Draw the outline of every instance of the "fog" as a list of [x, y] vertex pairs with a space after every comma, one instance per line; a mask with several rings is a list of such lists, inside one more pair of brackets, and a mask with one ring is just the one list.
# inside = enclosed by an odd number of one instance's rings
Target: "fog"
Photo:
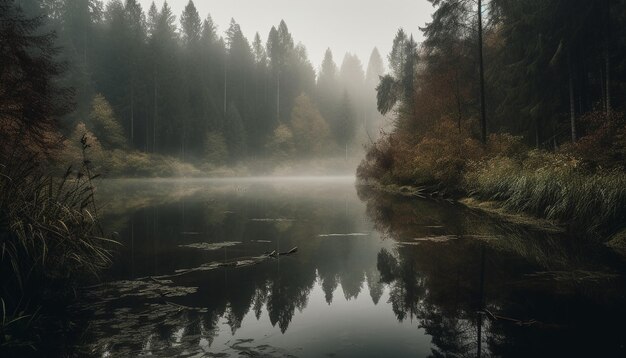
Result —
[[[202, 18], [210, 14], [218, 26], [218, 32], [222, 33], [227, 29], [232, 18], [241, 24], [242, 30], [248, 39], [253, 39], [257, 31], [266, 40], [270, 28], [282, 20], [286, 21], [295, 37], [306, 46], [311, 60], [316, 68], [320, 66], [326, 49], [330, 47], [338, 56], [348, 52], [354, 53], [363, 61], [367, 61], [373, 47], [377, 47], [386, 58], [391, 48], [391, 40], [400, 26], [415, 35], [420, 43], [423, 35], [418, 29], [430, 21], [433, 8], [427, 0], [400, 0], [386, 1], [364, 0], [321, 0], [317, 1], [287, 0], [214, 0], [212, 1], [196, 1], [196, 6]], [[188, 0], [168, 0], [176, 16], [180, 16]], [[142, 7], [147, 11], [152, 1], [141, 0]], [[160, 0], [155, 2], [158, 8], [163, 4]]]
[[225, 177], [259, 175], [298, 175], [353, 174], [365, 154], [364, 149], [374, 143], [381, 133], [392, 126], [392, 120], [381, 115], [377, 107], [376, 89], [382, 76], [388, 73], [386, 63], [397, 33], [401, 28], [417, 42], [433, 9], [429, 1], [395, 1], [392, 7], [383, 2], [343, 1], [302, 2], [281, 0], [263, 1], [198, 1], [180, 0], [152, 2], [140, 0], [114, 1], [52, 1], [20, 0], [19, 4], [28, 16], [43, 15], [46, 28], [54, 30], [59, 53], [56, 60], [63, 64], [59, 91], [68, 90], [74, 92], [65, 112], [58, 115], [59, 133], [63, 142], [59, 157], [61, 162], [80, 166], [86, 155], [93, 166], [93, 171], [108, 177]]

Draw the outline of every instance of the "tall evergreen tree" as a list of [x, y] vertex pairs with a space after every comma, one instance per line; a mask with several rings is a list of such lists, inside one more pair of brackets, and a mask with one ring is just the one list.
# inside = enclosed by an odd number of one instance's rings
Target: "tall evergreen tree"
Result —
[[199, 14], [192, 0], [190, 0], [186, 6], [181, 16], [181, 30], [182, 38], [184, 45], [188, 48], [192, 47], [197, 46], [201, 36], [202, 28], [202, 22], [200, 18]]
[[[54, 134], [61, 118], [70, 112], [73, 93], [70, 89], [59, 87], [58, 80], [66, 67], [58, 61], [58, 49], [55, 44], [55, 33], [42, 33], [44, 26], [44, 17], [27, 18], [21, 9], [17, 7], [13, 1], [2, 1], [0, 5], [0, 47], [2, 51], [0, 58], [0, 146], [1, 154], [25, 152], [20, 154], [47, 153], [54, 145]], [[9, 164], [10, 158], [1, 158], [5, 164]]]
[[333, 57], [332, 51], [329, 47], [325, 53], [321, 66], [317, 80], [317, 85], [316, 89], [317, 93], [317, 103], [323, 116], [329, 124], [333, 133], [335, 129], [335, 124], [337, 121], [341, 92], [338, 75], [338, 69]]
[[377, 48], [374, 48], [369, 59], [366, 73], [364, 91], [364, 98], [363, 100], [366, 105], [364, 112], [365, 117], [364, 120], [365, 133], [370, 140], [377, 136], [378, 131], [373, 133], [372, 128], [378, 128], [382, 127], [382, 117], [377, 110], [376, 105], [376, 88], [385, 71], [383, 60]]
[[368, 87], [374, 89], [379, 82], [380, 78], [385, 72], [383, 60], [377, 47], [372, 50], [368, 63], [365, 80]]

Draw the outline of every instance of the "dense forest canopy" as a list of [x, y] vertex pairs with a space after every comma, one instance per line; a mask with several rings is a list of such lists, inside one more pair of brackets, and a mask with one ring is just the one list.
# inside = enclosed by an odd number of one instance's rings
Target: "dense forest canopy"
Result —
[[28, 18], [37, 18], [58, 35], [59, 57], [69, 67], [62, 77], [62, 84], [75, 89], [76, 110], [61, 117], [62, 133], [70, 139], [66, 144], [86, 133], [106, 152], [115, 150], [138, 151], [172, 156], [188, 162], [228, 165], [252, 158], [297, 158], [317, 156], [341, 156], [349, 149], [355, 151], [378, 133], [382, 117], [376, 111], [374, 90], [378, 76], [384, 72], [382, 59], [375, 48], [366, 74], [360, 59], [348, 52], [339, 67], [329, 49], [319, 75], [309, 60], [305, 46], [295, 40], [284, 20], [269, 30], [267, 36], [257, 33], [252, 40], [247, 39], [234, 19], [223, 33], [218, 32], [210, 15], [199, 14], [193, 2], [189, 1], [181, 15], [177, 16], [165, 1], [160, 8], [154, 3], [146, 10], [135, 0], [105, 2], [94, 0], [22, 0], [15, 2]]
[[[444, 117], [456, 122], [460, 128], [463, 122], [481, 119], [481, 93], [484, 92], [486, 124], [490, 133], [504, 132], [524, 136], [527, 142], [542, 148], [548, 148], [589, 134], [583, 124], [577, 124], [577, 119], [587, 113], [597, 110], [606, 112], [622, 110], [626, 102], [624, 87], [626, 83], [626, 33], [622, 24], [626, 15], [624, 0], [578, 1], [519, 1], [497, 0], [479, 2], [466, 0], [429, 0], [435, 8], [432, 21], [422, 28], [425, 39], [419, 47], [409, 35], [400, 29], [394, 41], [393, 49], [389, 57], [391, 72], [380, 83], [378, 100], [379, 108], [384, 113], [396, 108], [407, 133], [425, 133], [429, 127]], [[484, 91], [479, 88], [484, 77]]]
[[358, 177], [368, 184], [387, 186], [411, 186], [415, 192], [494, 203], [496, 209], [559, 221], [584, 232], [599, 232], [605, 236], [621, 229], [625, 220], [626, 194], [624, 180], [626, 161], [626, 26], [626, 3], [622, 0], [490, 0], [429, 0], [435, 9], [431, 21], [422, 28], [425, 40], [419, 45], [411, 35], [402, 30], [397, 32], [389, 58], [390, 73], [384, 76], [377, 87], [377, 104], [381, 113], [394, 113], [394, 129], [369, 148], [366, 158], [358, 168]]

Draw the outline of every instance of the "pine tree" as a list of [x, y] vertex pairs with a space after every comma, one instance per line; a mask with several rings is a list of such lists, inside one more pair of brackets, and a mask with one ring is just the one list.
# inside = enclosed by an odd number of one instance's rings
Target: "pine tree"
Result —
[[332, 132], [335, 133], [336, 125], [338, 120], [339, 100], [341, 95], [340, 86], [338, 75], [338, 69], [336, 64], [333, 59], [332, 50], [331, 52], [330, 48], [326, 50], [321, 66], [317, 81], [316, 92], [317, 90], [317, 103], [323, 116], [328, 122]]
[[259, 33], [257, 32], [253, 41], [253, 51], [256, 64], [260, 66], [266, 66], [267, 64], [267, 56], [265, 48], [261, 40]]
[[[183, 159], [189, 156], [196, 157], [204, 154], [203, 146], [202, 144], [206, 138], [205, 134], [207, 129], [203, 122], [203, 112], [202, 103], [205, 99], [203, 96], [203, 83], [202, 79], [199, 75], [206, 64], [201, 62], [202, 56], [202, 50], [200, 45], [200, 41], [202, 37], [202, 21], [195, 7], [194, 3], [190, 0], [186, 6], [181, 16], [181, 25], [182, 55], [181, 62], [183, 67], [182, 71], [184, 83], [184, 95], [185, 107], [182, 112], [184, 116], [181, 120], [182, 128], [182, 137], [181, 150], [183, 154]], [[196, 130], [201, 127], [204, 130]]]
[[194, 4], [193, 1], [190, 0], [186, 6], [181, 16], [181, 25], [182, 39], [184, 44], [189, 48], [197, 46], [198, 43], [201, 37], [202, 27], [202, 22]]
[[128, 99], [129, 103], [130, 129], [130, 142], [133, 146], [140, 142], [140, 147], [145, 148], [147, 141], [147, 137], [143, 137], [141, 141], [137, 140], [138, 135], [143, 136], [146, 131], [136, 131], [137, 124], [147, 127], [147, 121], [138, 121], [138, 118], [147, 118], [146, 110], [148, 99], [146, 95], [145, 86], [141, 85], [145, 82], [145, 74], [143, 64], [146, 60], [146, 45], [147, 37], [146, 20], [141, 5], [135, 0], [127, 0], [124, 8], [128, 30], [127, 39], [127, 52], [129, 67], [129, 92]]
[[433, 21], [424, 28], [424, 33], [427, 38], [426, 43], [430, 46], [436, 46], [451, 38], [464, 36], [467, 31], [472, 32], [476, 34], [476, 43], [475, 47], [478, 55], [477, 61], [478, 69], [478, 102], [480, 121], [480, 138], [483, 143], [487, 143], [487, 115], [485, 85], [484, 46], [484, 30], [483, 15], [485, 6], [483, 0], [478, 0], [476, 7], [476, 2], [471, 0], [429, 0], [436, 8], [435, 12], [433, 15]]
[[203, 21], [202, 33], [200, 43], [200, 62], [201, 66], [200, 75], [202, 82], [202, 98], [203, 132], [211, 131], [215, 132], [221, 130], [224, 118], [223, 101], [223, 69], [225, 61], [225, 50], [220, 42], [216, 32], [216, 28], [210, 15]]
[[404, 31], [400, 29], [395, 37], [389, 58], [392, 74], [384, 76], [377, 87], [377, 107], [380, 113], [384, 115], [394, 109], [398, 103], [398, 109], [400, 115], [407, 116], [415, 116], [414, 100], [415, 88], [415, 77], [417, 72], [418, 58], [417, 45], [412, 36], [408, 37]]
[[396, 78], [401, 78], [403, 74], [404, 69], [405, 55], [405, 43], [407, 40], [407, 36], [404, 30], [400, 28], [397, 33], [393, 41], [392, 49], [390, 53], [388, 58], [391, 71], [392, 75]]
[[381, 77], [384, 73], [384, 66], [383, 61], [378, 49], [375, 47], [372, 52], [369, 59], [366, 74], [366, 79], [365, 79], [367, 86], [373, 90], [377, 85]]
[[362, 95], [365, 82], [365, 75], [362, 63], [356, 54], [346, 53], [340, 69], [339, 76], [341, 83], [348, 91], [349, 95], [360, 102]]
[[181, 154], [184, 133], [181, 129], [182, 125], [173, 121], [180, 118], [185, 118], [185, 105], [183, 85], [178, 46], [179, 41], [176, 24], [176, 19], [166, 1], [162, 7], [156, 18], [155, 26], [149, 42], [151, 53], [153, 75], [152, 82], [153, 97], [152, 101], [153, 111], [153, 120], [152, 147], [153, 151], [177, 154]]
[[377, 48], [374, 48], [370, 56], [366, 73], [364, 91], [364, 102], [366, 106], [364, 122], [365, 132], [369, 140], [373, 141], [379, 131], [373, 131], [372, 127], [379, 129], [382, 127], [382, 122], [383, 118], [378, 112], [376, 104], [376, 88], [381, 78], [384, 74], [384, 66], [382, 58]]
[[49, 153], [54, 147], [54, 138], [60, 119], [71, 111], [73, 90], [58, 86], [58, 80], [64, 74], [65, 66], [58, 61], [58, 49], [55, 44], [55, 34], [51, 32], [42, 34], [45, 20], [41, 17], [27, 18], [22, 11], [11, 1], [0, 2], [0, 46], [3, 52], [0, 58], [0, 107], [0, 155], [8, 165], [7, 153], [27, 152], [22, 154], [29, 155], [33, 153]]
[[159, 15], [158, 10], [153, 0], [151, 4], [148, 14], [147, 24], [148, 28], [148, 34], [153, 37], [155, 33], [158, 25], [159, 17]]

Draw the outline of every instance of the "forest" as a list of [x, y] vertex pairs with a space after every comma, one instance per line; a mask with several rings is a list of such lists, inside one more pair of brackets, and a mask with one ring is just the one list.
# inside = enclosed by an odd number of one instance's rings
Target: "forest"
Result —
[[58, 78], [62, 85], [75, 91], [73, 111], [60, 117], [60, 133], [66, 138], [61, 155], [62, 162], [80, 162], [80, 137], [87, 135], [91, 143], [90, 157], [105, 176], [149, 176], [202, 175], [216, 168], [263, 161], [267, 163], [309, 158], [358, 156], [365, 142], [378, 135], [382, 117], [376, 110], [374, 89], [384, 69], [382, 58], [375, 47], [366, 69], [359, 58], [350, 53], [336, 60], [328, 48], [320, 68], [316, 70], [309, 60], [305, 46], [295, 41], [284, 20], [269, 30], [267, 35], [257, 33], [252, 42], [245, 37], [239, 25], [233, 18], [228, 29], [218, 30], [210, 15], [199, 14], [192, 0], [187, 4], [182, 14], [176, 16], [167, 2], [144, 10], [138, 1], [23, 1], [19, 3], [25, 18], [41, 16], [44, 26], [36, 31], [54, 32], [59, 50], [58, 59], [68, 67]]
[[[146, 8], [141, 0], [0, 0], [0, 356], [89, 356], [197, 354], [201, 356], [290, 356], [294, 353], [361, 356], [393, 348], [399, 356], [491, 356], [541, 355], [536, 352], [596, 352], [594, 347], [558, 347], [571, 339], [596, 343], [607, 356], [624, 354], [626, 219], [626, 0], [415, 0], [430, 20], [409, 28], [396, 25], [396, 18], [382, 15], [367, 26], [393, 25], [387, 54], [373, 45], [367, 63], [354, 52], [338, 52], [332, 37], [318, 67], [285, 19], [249, 38], [234, 17], [224, 29], [194, 0], [153, 2]], [[276, 14], [306, 12], [304, 5], [283, 5]], [[339, 4], [327, 17], [348, 19]], [[363, 1], [360, 10], [380, 11]], [[404, 12], [406, 4], [399, 2], [391, 7]], [[260, 3], [248, 1], [251, 13]]]
[[397, 32], [389, 58], [389, 73], [382, 77], [377, 90], [378, 109], [384, 114], [392, 113], [395, 119], [394, 129], [370, 148], [358, 171], [358, 176], [365, 181], [397, 190], [404, 185], [426, 195], [462, 199], [468, 205], [553, 220], [584, 232], [598, 234], [604, 240], [624, 227], [626, 208], [624, 165], [626, 158], [626, 119], [624, 112], [626, 101], [626, 32], [624, 26], [626, 7], [623, 1], [498, 1], [477, 1], [433, 0], [435, 11], [431, 22], [422, 29], [426, 40], [420, 45], [402, 29]]

